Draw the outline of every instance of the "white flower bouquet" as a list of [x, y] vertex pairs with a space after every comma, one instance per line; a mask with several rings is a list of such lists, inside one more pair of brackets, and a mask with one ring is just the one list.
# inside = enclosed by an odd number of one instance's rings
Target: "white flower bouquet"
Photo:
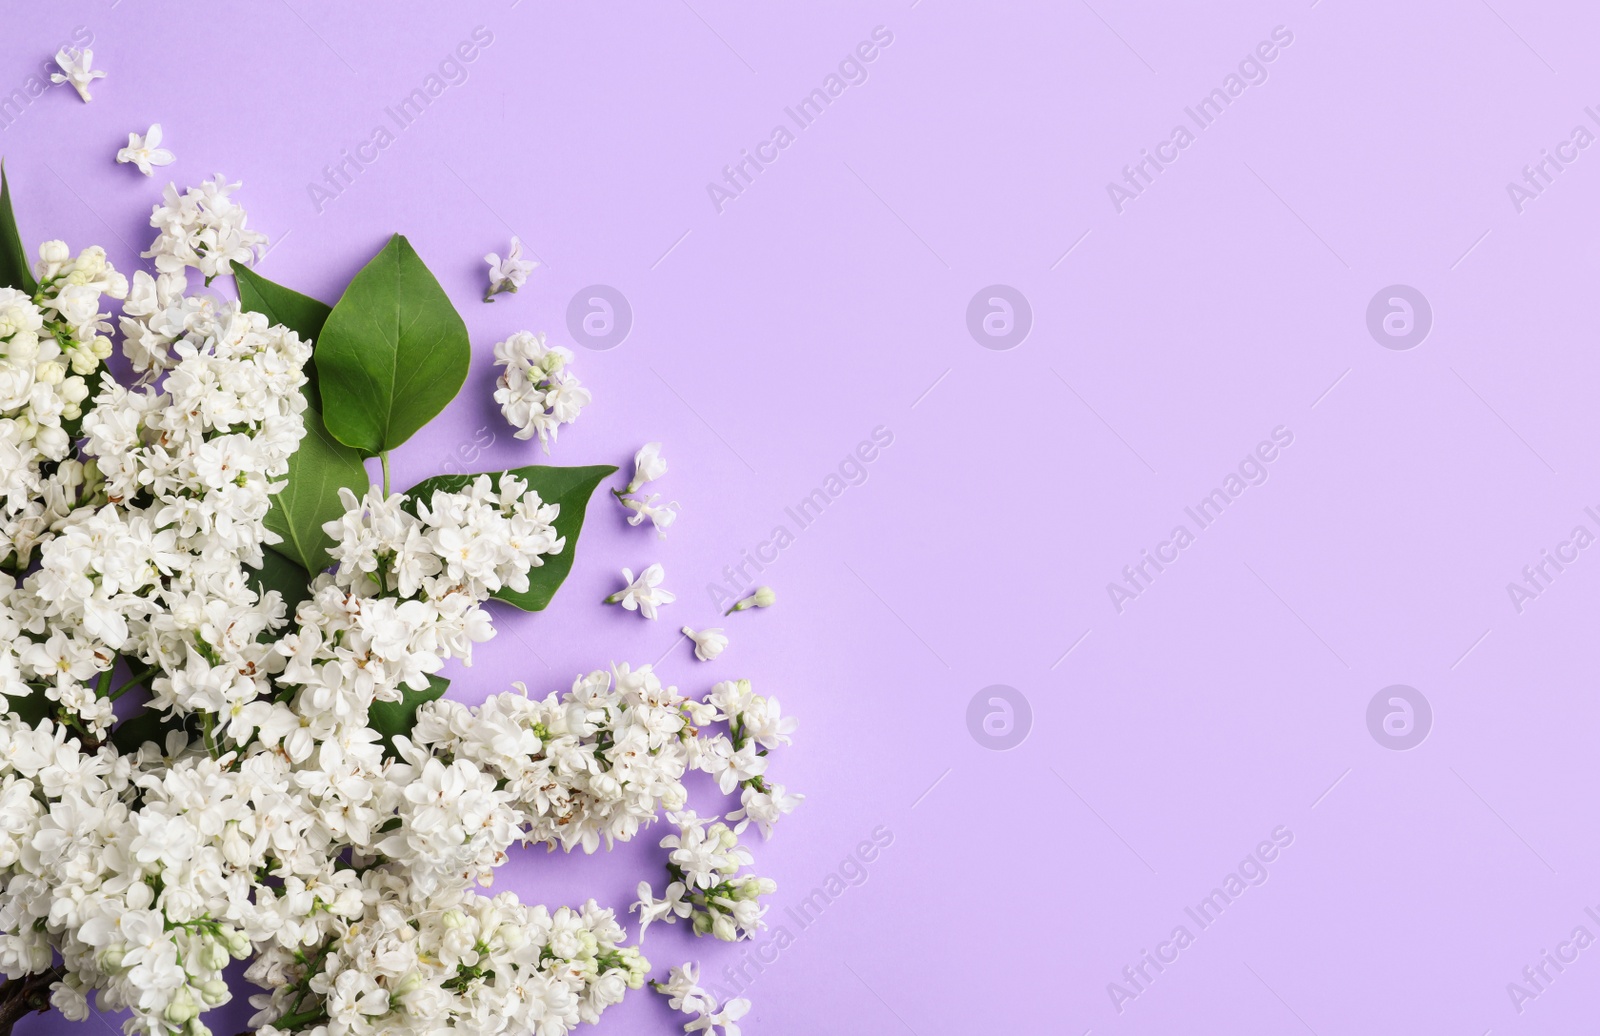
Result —
[[[592, 853], [669, 814], [665, 892], [640, 884], [640, 922], [687, 920], [695, 933], [738, 940], [758, 928], [772, 881], [754, 876], [740, 836], [750, 822], [764, 833], [800, 800], [766, 778], [767, 751], [787, 742], [794, 722], [742, 680], [721, 682], [703, 699], [681, 695], [647, 666], [611, 665], [542, 700], [519, 685], [472, 708], [447, 699], [439, 670], [494, 636], [490, 600], [531, 611], [546, 607], [570, 570], [589, 497], [615, 467], [541, 467], [431, 478], [400, 493], [389, 486], [388, 456], [436, 416], [464, 384], [471, 354], [465, 323], [404, 237], [394, 236], [331, 307], [259, 277], [246, 266], [264, 245], [222, 177], [182, 194], [170, 186], [152, 215], [154, 273], [113, 271], [103, 250], [47, 241], [28, 262], [0, 172], [0, 923], [0, 1035], [25, 1013], [50, 1007], [81, 1020], [91, 1007], [130, 1011], [127, 1033], [206, 1035], [205, 1012], [233, 998], [223, 970], [245, 959], [259, 1034], [566, 1033], [645, 984], [649, 966], [612, 911], [591, 902], [553, 910], [481, 891], [516, 843]], [[719, 1005], [699, 994], [689, 965], [659, 984], [700, 1030], [734, 1032], [748, 1004]], [[740, 803], [725, 821], [689, 810], [683, 777], [702, 769]], [[188, 271], [237, 279], [240, 301], [189, 291]], [[532, 336], [548, 396], [559, 396], [560, 369]], [[131, 374], [119, 380], [106, 365], [118, 337]], [[364, 461], [379, 457], [383, 482], [372, 485]]]

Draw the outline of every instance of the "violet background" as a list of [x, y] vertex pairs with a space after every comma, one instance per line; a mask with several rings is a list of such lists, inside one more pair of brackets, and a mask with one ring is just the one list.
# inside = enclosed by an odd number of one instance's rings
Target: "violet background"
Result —
[[[474, 370], [452, 408], [393, 457], [398, 486], [444, 469], [484, 427], [496, 437], [474, 469], [541, 461], [490, 403], [493, 342], [524, 327], [572, 345], [564, 314], [578, 288], [610, 284], [630, 300], [634, 326], [618, 348], [574, 351], [595, 402], [552, 450], [554, 464], [626, 463], [647, 438], [664, 441], [683, 520], [663, 542], [596, 499], [571, 578], [545, 614], [499, 613], [501, 633], [452, 692], [473, 701], [521, 679], [542, 694], [609, 660], [653, 661], [685, 690], [744, 675], [802, 719], [797, 746], [774, 757], [773, 774], [809, 799], [757, 853], [780, 887], [771, 919], [795, 938], [749, 987], [748, 1033], [1575, 1033], [1600, 1012], [1600, 949], [1589, 948], [1518, 1014], [1506, 986], [1580, 924], [1600, 937], [1595, 755], [1599, 563], [1589, 549], [1519, 614], [1505, 587], [1600, 505], [1593, 345], [1600, 151], [1586, 151], [1519, 214], [1505, 188], [1600, 105], [1600, 10], [1576, 3], [1250, 0], [1234, 4], [873, 2], [842, 4], [273, 3], [212, 9], [124, 0], [8, 6], [0, 42], [0, 92], [18, 86], [80, 25], [94, 33], [95, 102], [55, 88], [0, 130], [25, 238], [105, 243], [119, 269], [134, 269], [161, 184], [111, 160], [128, 133], [160, 120], [180, 162], [158, 173], [185, 186], [222, 170], [275, 246], [259, 271], [329, 301], [392, 230], [406, 233], [456, 301], [474, 335]], [[697, 664], [675, 628], [714, 623], [706, 586], [760, 542], [879, 425], [895, 440], [759, 578], [779, 590], [778, 607], [725, 620], [733, 644], [717, 664]], [[552, 905], [592, 897], [623, 910], [661, 858], [652, 836], [593, 858], [525, 853], [502, 872], [503, 886]], [[1254, 85], [1119, 214], [1105, 190], [1280, 25], [1294, 36]], [[1279, 425], [1295, 442], [1120, 615], [1107, 590]], [[881, 25], [893, 44], [720, 215], [706, 189]], [[494, 42], [320, 214], [307, 190], [480, 25]], [[1366, 328], [1368, 300], [1399, 282], [1432, 302], [1432, 332], [1416, 349], [1384, 349]], [[1434, 726], [1420, 747], [1392, 752], [1367, 730], [1368, 700], [1398, 682], [1430, 700]], [[966, 328], [968, 300], [997, 282], [1026, 295], [1034, 322], [1017, 348], [983, 349]], [[1279, 824], [1295, 841], [1207, 931], [1184, 915]], [[1032, 707], [1027, 740], [993, 752], [968, 730], [968, 701], [994, 683], [1016, 688]], [[654, 624], [597, 603], [630, 567], [661, 560], [680, 599]], [[881, 824], [894, 841], [807, 929], [786, 915]], [[516, 232], [546, 263], [519, 295], [482, 305], [483, 256]], [[1181, 923], [1197, 938], [1122, 1012], [1106, 988]], [[644, 946], [657, 968], [697, 958], [715, 978], [741, 949], [657, 928]], [[661, 997], [639, 992], [600, 1023], [611, 1034], [677, 1031]], [[28, 1034], [101, 1031], [51, 1017], [26, 1024]]]

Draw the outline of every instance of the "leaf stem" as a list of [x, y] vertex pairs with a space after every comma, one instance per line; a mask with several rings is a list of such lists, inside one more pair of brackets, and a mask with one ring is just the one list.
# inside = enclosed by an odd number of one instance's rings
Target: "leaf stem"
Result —
[[110, 694], [110, 700], [116, 700], [130, 689], [146, 680], [158, 671], [159, 666], [151, 666], [145, 670], [135, 675]]
[[379, 453], [382, 471], [382, 487], [385, 498], [389, 497], [390, 491], [390, 479], [389, 458], [387, 450]]

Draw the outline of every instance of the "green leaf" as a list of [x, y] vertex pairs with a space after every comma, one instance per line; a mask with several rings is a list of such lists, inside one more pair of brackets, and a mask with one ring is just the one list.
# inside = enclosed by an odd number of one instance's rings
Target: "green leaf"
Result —
[[19, 289], [31, 296], [36, 293], [38, 285], [29, 268], [28, 253], [22, 244], [15, 220], [8, 183], [5, 178], [3, 162], [0, 162], [0, 285]]
[[[501, 474], [511, 473], [525, 480], [530, 488], [538, 491], [543, 502], [561, 505], [555, 524], [558, 535], [565, 537], [567, 543], [560, 554], [543, 556], [543, 565], [529, 569], [529, 590], [519, 593], [505, 588], [493, 596], [526, 611], [544, 610], [571, 570], [588, 500], [600, 482], [618, 470], [613, 466], [600, 465], [580, 467], [528, 466], [489, 474], [497, 488]], [[419, 499], [427, 502], [435, 490], [457, 491], [477, 478], [476, 474], [436, 476], [425, 480], [406, 493], [410, 507]]]
[[395, 235], [354, 278], [327, 319], [316, 353], [327, 428], [337, 440], [372, 457], [400, 445], [441, 411], [461, 389], [471, 361], [467, 328], [446, 294], [403, 236]]
[[16, 713], [26, 722], [36, 727], [41, 720], [55, 715], [58, 704], [47, 697], [42, 689], [35, 689], [25, 698], [5, 698], [4, 713]]
[[337, 441], [329, 434], [316, 410], [308, 408], [303, 412], [307, 433], [290, 459], [286, 485], [274, 498], [265, 520], [266, 527], [284, 538], [270, 548], [311, 573], [321, 572], [333, 562], [326, 549], [334, 542], [323, 530], [322, 525], [343, 515], [346, 509], [338, 497], [340, 487], [348, 487], [360, 498], [368, 489], [370, 480], [358, 453]]
[[[314, 342], [320, 337], [331, 310], [327, 304], [266, 279], [248, 267], [235, 263], [233, 269], [241, 304], [245, 310], [264, 314], [272, 323], [287, 326], [303, 339]], [[312, 406], [320, 412], [322, 407], [314, 359], [305, 369], [308, 381], [303, 389]]]
[[109, 740], [122, 754], [136, 753], [146, 742], [154, 742], [165, 752], [165, 740], [168, 733], [177, 730], [186, 730], [192, 738], [196, 731], [194, 724], [194, 714], [178, 715], [164, 718], [159, 710], [144, 708], [135, 715], [119, 722], [111, 732]]
[[409, 736], [415, 725], [417, 709], [423, 704], [441, 698], [450, 684], [445, 678], [430, 675], [428, 689], [421, 691], [414, 691], [402, 685], [402, 699], [397, 702], [375, 701], [369, 706], [367, 725], [382, 735], [382, 742], [387, 756], [395, 758], [393, 738], [401, 734]]
[[269, 590], [278, 590], [284, 601], [288, 615], [292, 617], [300, 603], [311, 596], [309, 586], [312, 577], [305, 568], [281, 554], [273, 546], [263, 550], [263, 566], [259, 569], [246, 569], [251, 587], [260, 595]]

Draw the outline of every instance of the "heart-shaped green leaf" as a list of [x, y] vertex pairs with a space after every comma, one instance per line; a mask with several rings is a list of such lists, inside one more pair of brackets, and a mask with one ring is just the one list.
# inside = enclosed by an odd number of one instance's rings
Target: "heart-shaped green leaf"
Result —
[[471, 361], [467, 328], [446, 294], [403, 236], [394, 235], [380, 252], [354, 277], [325, 323], [316, 354], [326, 427], [337, 440], [370, 456], [385, 452], [407, 440], [445, 407], [463, 385]]
[[395, 757], [393, 739], [397, 735], [409, 735], [415, 726], [417, 710], [421, 705], [442, 697], [449, 685], [449, 680], [430, 674], [428, 689], [421, 691], [414, 691], [402, 685], [402, 698], [399, 702], [374, 701], [369, 707], [366, 725], [381, 734], [386, 756]]
[[[242, 306], [245, 310], [264, 314], [272, 323], [287, 326], [301, 338], [313, 342], [320, 337], [331, 308], [325, 303], [270, 281], [244, 265], [235, 263], [233, 269]], [[304, 391], [312, 406], [320, 412], [322, 407], [314, 359], [305, 368], [307, 379]]]
[[[561, 505], [555, 524], [557, 532], [567, 540], [561, 554], [543, 556], [543, 564], [529, 570], [529, 589], [521, 593], [504, 588], [493, 596], [526, 611], [544, 610], [571, 570], [588, 502], [598, 484], [617, 470], [613, 465], [578, 467], [528, 466], [489, 474], [497, 488], [502, 474], [514, 474], [528, 483], [529, 488], [537, 490], [543, 502]], [[477, 478], [477, 474], [435, 476], [425, 480], [407, 492], [408, 506], [414, 507], [416, 500], [429, 501], [435, 490], [457, 491]]]
[[28, 258], [28, 253], [21, 242], [14, 215], [8, 184], [5, 177], [3, 163], [0, 163], [0, 286], [10, 287], [21, 290], [31, 296], [37, 291], [38, 285], [31, 273]]
[[310, 573], [320, 572], [333, 562], [326, 549], [334, 542], [323, 530], [323, 523], [338, 519], [346, 510], [338, 495], [340, 487], [349, 487], [358, 498], [365, 494], [371, 482], [358, 453], [332, 438], [316, 411], [308, 407], [303, 414], [307, 432], [290, 460], [286, 486], [274, 497], [265, 521], [267, 528], [281, 536], [283, 541], [269, 547]]

